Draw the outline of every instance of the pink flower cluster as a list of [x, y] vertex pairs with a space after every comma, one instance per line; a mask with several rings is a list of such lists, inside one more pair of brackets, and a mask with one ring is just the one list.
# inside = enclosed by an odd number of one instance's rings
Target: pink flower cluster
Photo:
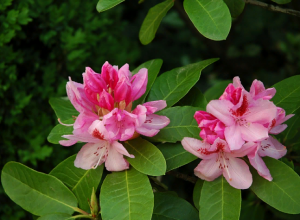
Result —
[[160, 129], [168, 125], [170, 121], [167, 117], [154, 114], [156, 112], [166, 107], [166, 102], [162, 100], [149, 102], [137, 106], [132, 112], [132, 102], [142, 96], [146, 90], [148, 78], [148, 72], [146, 68], [142, 68], [137, 74], [133, 75], [129, 70], [129, 65], [126, 64], [120, 68], [113, 66], [106, 62], [102, 67], [101, 74], [94, 72], [91, 68], [87, 67], [83, 76], [84, 84], [73, 82], [70, 78], [67, 84], [67, 94], [69, 99], [75, 108], [80, 113], [73, 125], [74, 130], [72, 135], [63, 135], [67, 140], [60, 141], [60, 145], [70, 146], [78, 142], [88, 142], [81, 149], [77, 155], [75, 162], [75, 166], [79, 168], [86, 169], [96, 168], [99, 165], [105, 162], [106, 169], [110, 171], [120, 171], [129, 168], [129, 164], [123, 155], [134, 159], [134, 155], [129, 154], [122, 144], [117, 141], [124, 141], [138, 137], [140, 134], [151, 137], [157, 134]]
[[239, 159], [238, 157], [248, 156], [250, 163], [258, 172], [261, 176], [270, 181], [272, 180], [272, 176], [261, 157], [268, 156], [277, 159], [283, 157], [286, 153], [286, 148], [269, 134], [278, 134], [286, 129], [287, 125], [282, 123], [292, 117], [292, 114], [285, 116], [285, 111], [281, 108], [275, 106], [270, 100], [276, 93], [275, 88], [266, 89], [261, 81], [254, 80], [252, 84], [249, 92], [245, 90], [240, 81], [239, 77], [233, 78], [233, 84], [229, 84], [219, 99], [210, 101], [205, 111], [197, 111], [194, 116], [201, 130], [200, 135], [202, 141], [193, 138], [185, 137], [182, 141], [183, 148], [203, 160], [198, 165], [194, 171], [196, 176], [207, 181], [212, 181], [223, 174], [231, 186], [240, 189], [245, 189], [250, 187], [252, 183], [252, 176], [246, 163], [243, 159]]

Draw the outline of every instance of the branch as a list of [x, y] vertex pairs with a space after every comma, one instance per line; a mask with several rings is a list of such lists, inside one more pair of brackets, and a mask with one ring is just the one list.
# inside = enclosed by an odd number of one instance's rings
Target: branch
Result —
[[165, 174], [167, 174], [173, 176], [177, 178], [182, 179], [184, 180], [195, 184], [197, 180], [197, 178], [196, 177], [192, 177], [182, 173], [180, 173], [176, 171], [170, 171]]
[[276, 6], [269, 4], [264, 3], [259, 1], [253, 0], [244, 0], [245, 2], [245, 3], [253, 5], [259, 6], [266, 9], [271, 11], [283, 13], [292, 15], [298, 17], [300, 17], [300, 12], [292, 9], [287, 9]]

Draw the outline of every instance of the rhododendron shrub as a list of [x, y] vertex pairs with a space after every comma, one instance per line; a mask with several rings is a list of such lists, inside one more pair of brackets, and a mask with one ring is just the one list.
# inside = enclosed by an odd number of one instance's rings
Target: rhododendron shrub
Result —
[[[293, 146], [297, 146], [297, 132], [298, 110], [300, 106], [299, 76], [288, 78], [267, 89], [260, 80], [254, 80], [249, 90], [245, 89], [237, 76], [222, 92], [219, 86], [209, 88], [210, 92], [202, 94], [196, 85], [204, 68], [218, 60], [210, 59], [174, 69], [158, 75], [163, 60], [155, 59], [142, 64], [131, 72], [128, 63], [119, 68], [106, 62], [99, 71], [87, 67], [82, 75], [82, 82], [76, 82], [70, 77], [66, 85], [66, 97], [49, 99], [58, 119], [58, 123], [49, 134], [48, 141], [61, 148], [76, 149], [78, 153], [65, 159], [48, 174], [37, 172], [19, 163], [9, 162], [2, 170], [1, 180], [5, 191], [12, 200], [41, 220], [52, 219], [122, 219], [126, 220], [177, 219], [184, 220], [229, 219], [238, 220], [241, 212], [241, 189], [250, 195], [248, 187], [262, 200], [279, 211], [291, 214], [300, 214], [300, 178], [290, 160], [294, 155]], [[177, 196], [164, 181], [166, 174], [194, 183], [193, 204]], [[174, 170], [188, 164], [185, 170], [194, 169], [194, 177]], [[212, 93], [220, 99], [209, 100]]]

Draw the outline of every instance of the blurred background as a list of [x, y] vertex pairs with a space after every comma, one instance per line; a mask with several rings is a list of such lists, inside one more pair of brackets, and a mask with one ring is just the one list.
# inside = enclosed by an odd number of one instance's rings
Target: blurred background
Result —
[[[129, 62], [131, 71], [140, 64], [151, 59], [160, 58], [164, 61], [161, 72], [209, 58], [220, 57], [219, 61], [205, 69], [197, 86], [204, 92], [208, 88], [223, 80], [229, 80], [238, 75], [247, 89], [255, 78], [264, 82], [266, 87], [295, 74], [299, 74], [300, 66], [300, 18], [273, 12], [255, 6], [247, 5], [241, 16], [233, 21], [231, 31], [226, 41], [216, 42], [205, 38], [199, 34], [187, 17], [182, 6], [182, 1], [178, 0], [163, 20], [153, 42], [146, 46], [141, 45], [138, 39], [139, 29], [149, 9], [161, 1], [157, 0], [146, 0], [139, 4], [137, 0], [126, 1], [112, 9], [99, 14], [96, 10], [97, 0], [88, 1], [60, 0], [0, 0], [0, 169], [9, 161], [18, 161], [36, 170], [47, 173], [65, 158], [79, 151], [80, 146], [65, 147], [47, 142], [47, 136], [57, 121], [55, 115], [48, 102], [50, 97], [66, 96], [65, 86], [69, 75], [74, 81], [82, 82], [82, 75], [87, 65], [99, 73], [104, 62], [108, 61], [112, 64], [121, 66]], [[243, 192], [243, 199], [241, 219], [300, 219], [300, 216], [283, 214], [271, 208], [262, 202], [248, 190]], [[23, 210], [8, 198], [0, 185], [0, 220], [31, 219], [31, 215]], [[192, 202], [193, 184], [168, 176], [163, 178], [163, 182], [182, 197]], [[178, 170], [192, 175], [197, 161]], [[300, 1], [294, 0], [289, 4], [282, 6], [300, 11]], [[270, 4], [270, 0], [264, 0]]]

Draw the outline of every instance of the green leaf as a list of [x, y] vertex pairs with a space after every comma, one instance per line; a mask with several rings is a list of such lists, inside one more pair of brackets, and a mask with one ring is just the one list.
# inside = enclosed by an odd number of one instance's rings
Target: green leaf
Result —
[[96, 8], [98, 12], [102, 12], [112, 8], [121, 3], [126, 0], [99, 0], [99, 2], [97, 4]]
[[4, 190], [9, 197], [16, 203], [29, 212], [35, 215], [41, 216], [53, 213], [59, 213], [72, 214], [75, 207], [77, 207], [77, 200], [73, 193], [59, 180], [57, 178], [47, 174], [41, 173], [27, 167], [26, 166], [16, 162], [8, 162], [4, 167], [2, 171], [1, 179]]
[[201, 190], [200, 203], [200, 219], [221, 220], [239, 220], [241, 205], [241, 190], [231, 187], [223, 176], [222, 176], [211, 182], [205, 181]]
[[199, 211], [199, 207], [201, 192], [204, 182], [204, 180], [200, 179], [198, 179], [194, 187], [193, 194], [193, 201], [195, 206]]
[[222, 81], [217, 83], [206, 91], [204, 94], [205, 97], [208, 102], [215, 99], [219, 99], [219, 98], [224, 92], [229, 83], [232, 83], [232, 80], [225, 80], [227, 81]]
[[[62, 138], [62, 135], [67, 135], [72, 134], [73, 130], [73, 126], [66, 126], [59, 124], [53, 128], [47, 138], [47, 140], [51, 143], [55, 144], [59, 144], [59, 141], [62, 140], [67, 140], [64, 138]], [[70, 119], [64, 122], [67, 124], [73, 124], [74, 122], [74, 120], [72, 119]]]
[[277, 83], [273, 86], [276, 90], [276, 94], [272, 99], [272, 100], [276, 106], [278, 106], [282, 108], [286, 111], [286, 114], [291, 114], [297, 111], [300, 107], [300, 83], [299, 85], [300, 79], [300, 75], [296, 75], [288, 78]]
[[218, 60], [218, 58], [213, 58], [196, 63], [187, 65], [187, 66], [176, 68], [170, 71], [164, 73], [158, 77], [150, 91], [148, 98], [147, 96], [147, 101], [166, 100], [167, 104], [167, 107], [170, 107], [176, 103], [188, 93], [190, 89], [194, 86], [199, 79], [201, 74], [201, 72], [204, 68]]
[[227, 6], [223, 0], [184, 0], [184, 8], [189, 17], [194, 25], [201, 34], [208, 38], [212, 40], [216, 40], [217, 41], [226, 39], [229, 33], [231, 26], [231, 16], [229, 10]]
[[293, 0], [271, 0], [274, 2], [278, 4], [286, 4], [291, 2]]
[[142, 44], [146, 45], [150, 43], [154, 38], [157, 30], [163, 18], [166, 14], [172, 7], [174, 5], [174, 1], [172, 0], [167, 0], [163, 2], [156, 5], [150, 9], [145, 18], [142, 24], [139, 34], [139, 38]]
[[177, 104], [181, 105], [182, 106], [191, 106], [198, 107], [200, 111], [201, 110], [205, 111], [206, 109], [206, 105], [208, 104], [205, 97], [204, 96], [200, 90], [195, 86], [187, 93], [187, 95], [180, 100]]
[[38, 218], [37, 220], [68, 220], [73, 219], [71, 215], [60, 213], [54, 213], [46, 215], [45, 215]]
[[236, 18], [243, 12], [245, 4], [245, 1], [243, 0], [224, 0], [224, 1], [229, 9], [232, 17], [235, 18]]
[[167, 172], [171, 170], [175, 169], [191, 162], [197, 159], [197, 157], [185, 150], [181, 144], [179, 143], [164, 143], [157, 146], [164, 156], [166, 160], [167, 168]]
[[170, 124], [164, 128], [160, 130], [160, 131], [156, 136], [149, 138], [148, 139], [154, 142], [171, 142], [176, 143], [174, 142], [180, 141], [185, 137], [199, 138], [200, 128], [199, 130], [198, 125], [196, 121], [193, 117], [195, 113], [195, 112], [199, 110], [199, 108], [195, 107], [185, 106], [183, 107], [177, 106], [160, 111], [158, 114], [161, 115], [167, 116], [170, 120]]
[[134, 109], [137, 105], [145, 102], [146, 97], [154, 83], [155, 80], [159, 72], [163, 62], [161, 59], [153, 59], [142, 64], [132, 71], [133, 74], [136, 74], [140, 69], [144, 68], [148, 69], [148, 80], [146, 92], [137, 100], [136, 99], [133, 103], [133, 108], [131, 109]]
[[297, 134], [300, 127], [300, 118], [297, 114], [292, 117], [292, 118], [285, 122], [284, 123], [285, 125], [286, 123], [288, 127], [281, 133], [280, 132], [279, 136], [284, 144], [287, 144], [293, 141], [293, 138], [296, 136], [298, 138]]
[[198, 213], [197, 211], [190, 203], [183, 199], [175, 195], [168, 193], [158, 193], [158, 192], [154, 194], [154, 208], [153, 213], [152, 220], [198, 220]]
[[99, 166], [95, 169], [91, 169], [87, 170], [81, 169], [74, 166], [74, 162], [77, 155], [73, 155], [63, 161], [54, 168], [49, 174], [56, 177], [69, 187], [76, 196], [78, 200], [79, 206], [82, 209], [89, 212], [90, 208], [88, 202], [90, 200], [93, 188], [96, 190], [100, 182], [102, 176], [103, 170], [103, 165]]
[[262, 220], [266, 219], [264, 217], [265, 212], [264, 208], [260, 203], [256, 203], [252, 201], [244, 201], [243, 199], [241, 209], [241, 213], [240, 220]]
[[[56, 116], [63, 122], [65, 122], [70, 119], [72, 119], [72, 116], [78, 116], [79, 112], [76, 110], [67, 97], [62, 97], [60, 98], [50, 98], [49, 102], [51, 106], [55, 112]], [[73, 122], [74, 124], [74, 121]]]
[[253, 183], [251, 188], [256, 195], [262, 200], [271, 206], [280, 211], [285, 213], [294, 214], [300, 214], [300, 193], [299, 189], [300, 183], [300, 179], [299, 175], [292, 170], [289, 166], [278, 160], [268, 157], [263, 158], [266, 165], [269, 169], [273, 179], [272, 181], [269, 181], [260, 176], [259, 176], [257, 172], [252, 172], [253, 176]]
[[153, 176], [157, 176], [164, 175], [166, 171], [166, 163], [165, 159], [162, 154], [156, 146], [149, 142], [139, 137], [135, 139], [128, 141], [125, 142], [124, 145], [130, 154], [134, 154], [135, 158], [126, 158], [131, 165], [137, 170], [142, 173]]
[[100, 198], [101, 214], [103, 220], [147, 220], [151, 219], [152, 214], [154, 205], [154, 198], [151, 186], [149, 180], [147, 176], [137, 171], [133, 167], [129, 168], [131, 169], [120, 172], [115, 172], [107, 175], [102, 185], [101, 189]]

